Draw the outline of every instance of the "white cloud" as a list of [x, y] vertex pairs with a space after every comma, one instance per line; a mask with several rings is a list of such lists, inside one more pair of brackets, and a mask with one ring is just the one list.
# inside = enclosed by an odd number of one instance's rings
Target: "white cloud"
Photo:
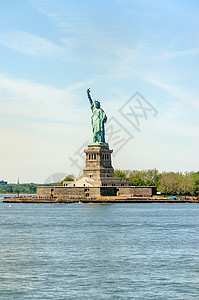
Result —
[[145, 77], [145, 80], [150, 83], [154, 85], [159, 87], [167, 92], [172, 96], [174, 97], [179, 101], [181, 101], [187, 104], [195, 109], [199, 111], [199, 98], [192, 95], [184, 91], [182, 85], [181, 87], [163, 82], [155, 77], [151, 76], [152, 77]]
[[62, 45], [56, 45], [44, 38], [31, 34], [27, 32], [21, 31], [15, 30], [17, 31], [11, 31], [6, 33], [0, 34], [0, 43], [17, 51], [23, 54], [35, 56], [39, 56], [55, 58], [62, 59], [69, 53], [70, 47], [70, 43], [68, 39], [64, 39], [62, 42]]
[[166, 59], [180, 57], [184, 56], [197, 55], [199, 54], [199, 48], [190, 48], [190, 49], [175, 51], [171, 51], [165, 52], [156, 56], [155, 56], [150, 57], [157, 60], [158, 59]]
[[78, 95], [75, 91], [78, 88], [85, 85], [85, 83], [77, 83], [73, 85], [69, 86], [64, 89], [59, 89], [55, 87], [51, 86], [44, 85], [32, 82], [27, 80], [11, 78], [5, 75], [0, 74], [0, 100], [1, 106], [0, 115], [7, 118], [11, 116], [21, 117], [32, 120], [36, 119], [43, 120], [50, 120], [53, 122], [73, 122], [72, 112], [77, 111], [77, 104], [79, 100]]
[[81, 82], [68, 86], [64, 90], [51, 86], [44, 85], [23, 79], [12, 78], [0, 73], [0, 139], [3, 146], [0, 151], [1, 163], [1, 171], [5, 179], [11, 181], [15, 181], [18, 176], [23, 183], [24, 181], [43, 182], [51, 173], [59, 172], [72, 172], [68, 156], [72, 156], [73, 152], [77, 150], [81, 144], [91, 136], [90, 131], [88, 131], [90, 113], [87, 105], [81, 107], [81, 91], [79, 96], [79, 89], [83, 86], [85, 86], [85, 82]]

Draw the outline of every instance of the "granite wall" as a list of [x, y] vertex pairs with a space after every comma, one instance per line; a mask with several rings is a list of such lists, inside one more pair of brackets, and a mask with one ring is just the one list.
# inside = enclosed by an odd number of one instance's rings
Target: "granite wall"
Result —
[[121, 196], [130, 197], [135, 195], [150, 196], [155, 195], [156, 193], [156, 187], [150, 187], [144, 186], [146, 187], [124, 186], [119, 186], [112, 187], [114, 186], [96, 187], [62, 187], [64, 186], [56, 187], [48, 187], [50, 186], [44, 187], [43, 186], [37, 188], [37, 195], [40, 196], [45, 196], [49, 197], [52, 193], [55, 197], [66, 197], [70, 196], [83, 197], [89, 197], [110, 196]]

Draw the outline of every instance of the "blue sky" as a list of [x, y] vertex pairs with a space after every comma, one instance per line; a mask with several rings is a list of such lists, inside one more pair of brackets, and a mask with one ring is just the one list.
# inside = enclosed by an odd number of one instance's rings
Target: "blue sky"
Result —
[[[109, 140], [110, 146], [116, 153], [113, 160], [113, 167], [124, 169], [141, 169], [156, 168], [161, 171], [198, 171], [199, 125], [198, 117], [199, 107], [198, 85], [199, 81], [199, 17], [199, 2], [194, 0], [186, 1], [181, 0], [163, 1], [114, 0], [104, 1], [31, 0], [7, 1], [0, 0], [0, 55], [1, 59], [0, 72], [0, 103], [1, 171], [0, 178], [16, 183], [18, 176], [21, 182], [45, 182], [46, 178], [55, 174], [79, 173], [79, 168], [71, 164], [70, 157], [82, 165], [83, 161], [78, 151], [88, 141], [92, 140], [90, 120], [91, 113], [85, 91], [87, 87], [91, 87], [91, 95], [100, 101], [109, 119], [114, 118], [128, 133], [132, 138], [117, 151], [119, 145], [113, 140]], [[140, 131], [136, 130], [128, 119], [121, 114], [120, 108], [138, 91], [158, 113], [149, 112], [146, 118], [140, 116]]]

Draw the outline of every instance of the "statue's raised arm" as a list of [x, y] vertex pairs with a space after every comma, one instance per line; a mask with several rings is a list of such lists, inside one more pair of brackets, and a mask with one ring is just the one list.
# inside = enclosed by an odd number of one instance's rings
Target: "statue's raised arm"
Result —
[[87, 88], [87, 95], [91, 106], [93, 103], [93, 101], [90, 95], [90, 88]]

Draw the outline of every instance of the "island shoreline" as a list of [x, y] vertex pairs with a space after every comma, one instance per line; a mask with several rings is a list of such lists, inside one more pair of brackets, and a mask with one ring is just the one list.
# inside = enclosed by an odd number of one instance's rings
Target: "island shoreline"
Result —
[[4, 197], [3, 202], [4, 203], [50, 203], [54, 204], [59, 203], [66, 204], [79, 203], [86, 204], [90, 203], [93, 204], [97, 203], [98, 204], [119, 203], [199, 203], [199, 200], [190, 198], [184, 199], [177, 199], [154, 197], [149, 198], [145, 197], [112, 197], [98, 197], [90, 198], [72, 197], [67, 198], [49, 197], [27, 196], [21, 196], [17, 197]]

